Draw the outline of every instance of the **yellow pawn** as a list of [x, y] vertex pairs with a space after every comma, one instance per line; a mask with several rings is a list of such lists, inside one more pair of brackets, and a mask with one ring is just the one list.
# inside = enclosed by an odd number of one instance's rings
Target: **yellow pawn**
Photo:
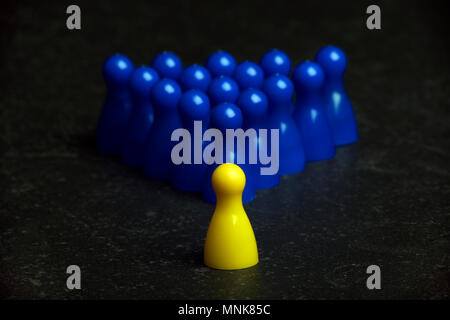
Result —
[[245, 174], [239, 166], [231, 163], [226, 163], [217, 167], [212, 176], [212, 185], [216, 194], [216, 207], [207, 232], [204, 250], [204, 263], [209, 267], [217, 269], [227, 270], [244, 269], [258, 264], [258, 254], [256, 242], [253, 230], [242, 203], [242, 193], [244, 189], [246, 181]]

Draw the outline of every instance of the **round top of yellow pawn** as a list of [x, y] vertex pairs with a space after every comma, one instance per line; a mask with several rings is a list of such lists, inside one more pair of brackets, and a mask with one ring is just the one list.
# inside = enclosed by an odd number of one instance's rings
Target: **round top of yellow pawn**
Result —
[[234, 164], [230, 163], [224, 163], [217, 167], [213, 173], [212, 178], [212, 185], [217, 195], [222, 194], [235, 194], [242, 193], [244, 189], [246, 181], [245, 175], [242, 169], [238, 166]]

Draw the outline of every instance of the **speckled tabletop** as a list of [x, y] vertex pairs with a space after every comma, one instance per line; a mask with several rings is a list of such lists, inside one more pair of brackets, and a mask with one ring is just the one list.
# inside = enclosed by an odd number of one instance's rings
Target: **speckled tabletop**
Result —
[[[379, 2], [382, 12], [382, 30], [370, 31], [365, 26], [367, 4], [352, 1], [317, 3], [274, 1], [265, 6], [259, 3], [165, 2], [150, 5], [147, 1], [79, 2], [82, 12], [82, 30], [66, 30], [66, 3], [38, 4], [26, 1], [3, 6], [1, 14], [1, 55], [0, 136], [1, 140], [0, 297], [12, 299], [144, 298], [149, 299], [234, 299], [449, 298], [450, 179], [450, 98], [450, 52], [447, 9], [440, 1]], [[255, 200], [245, 206], [258, 242], [260, 262], [256, 267], [239, 271], [217, 271], [205, 267], [202, 262], [203, 243], [214, 207], [201, 201], [198, 195], [174, 191], [167, 182], [147, 181], [139, 171], [125, 166], [117, 158], [100, 156], [95, 150], [94, 132], [105, 94], [101, 71], [102, 60], [114, 52], [126, 53], [136, 64], [148, 64], [155, 54], [165, 49], [178, 53], [186, 64], [203, 62], [210, 53], [221, 48], [232, 52], [239, 61], [246, 59], [257, 60], [264, 51], [274, 47], [282, 48], [297, 62], [312, 58], [319, 48], [330, 43], [340, 46], [347, 52], [349, 63], [345, 82], [358, 119], [360, 140], [356, 145], [339, 148], [336, 157], [330, 161], [308, 164], [304, 173], [283, 177], [280, 185], [272, 189], [258, 192]], [[80, 265], [82, 273], [82, 289], [71, 291], [66, 288], [66, 267], [72, 264]], [[382, 290], [367, 290], [366, 285], [366, 267], [375, 264], [381, 266]]]

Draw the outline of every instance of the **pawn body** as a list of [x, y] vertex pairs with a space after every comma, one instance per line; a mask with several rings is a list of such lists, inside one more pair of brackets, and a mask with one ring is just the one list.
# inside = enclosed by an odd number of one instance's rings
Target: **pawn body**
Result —
[[[266, 141], [262, 140], [259, 129], [267, 129], [267, 121], [268, 101], [266, 96], [261, 90], [249, 88], [251, 89], [244, 90], [240, 95], [237, 103], [242, 111], [244, 118], [244, 130], [253, 129], [256, 131], [255, 139], [250, 139], [248, 146], [246, 144], [246, 159], [249, 164], [249, 153], [253, 151], [259, 160], [256, 164], [250, 164], [252, 177], [255, 190], [260, 190], [274, 187], [280, 183], [280, 176], [278, 172], [272, 175], [265, 175], [261, 174], [261, 168], [267, 166], [262, 164], [260, 155], [261, 149], [266, 150], [266, 155], [271, 155], [271, 133], [268, 129], [266, 137], [267, 137]], [[265, 149], [262, 143], [266, 143]]]
[[178, 105], [181, 95], [181, 89], [176, 81], [167, 78], [163, 78], [156, 82], [151, 91], [151, 101], [154, 108], [155, 118], [146, 141], [144, 151], [144, 156], [142, 166], [143, 172], [145, 176], [152, 179], [165, 180], [169, 180], [174, 166], [171, 157], [172, 148], [175, 146], [175, 142], [171, 141], [171, 137], [172, 133], [175, 129], [182, 128], [182, 123], [178, 111]]
[[[291, 61], [288, 55], [283, 51], [279, 49], [272, 49], [263, 54], [260, 60], [260, 64], [264, 72], [265, 77], [269, 77], [273, 75], [279, 74], [289, 76], [291, 69]], [[291, 100], [289, 108], [291, 114], [294, 110], [294, 104]]]
[[[200, 143], [196, 145], [203, 135], [204, 131], [209, 127], [210, 109], [210, 105], [209, 100], [206, 94], [200, 90], [193, 89], [185, 92], [181, 98], [179, 105], [179, 110], [184, 128], [189, 134], [184, 139], [189, 139], [190, 148], [189, 163], [182, 163], [175, 165], [171, 179], [172, 185], [175, 189], [183, 191], [201, 191], [203, 187], [203, 178], [205, 174], [206, 164], [202, 161], [199, 163], [195, 163], [196, 157], [194, 153], [199, 152], [198, 158], [202, 160], [204, 143]], [[194, 126], [195, 121], [201, 122], [201, 129]], [[198, 140], [197, 135], [201, 136]]]
[[108, 58], [103, 65], [103, 74], [107, 89], [107, 94], [97, 126], [96, 135], [97, 145], [99, 152], [106, 154], [120, 154], [122, 150], [123, 142], [126, 129], [133, 107], [130, 91], [128, 87], [128, 80], [134, 68], [133, 64], [125, 55], [117, 54]]
[[317, 63], [321, 65], [325, 73], [325, 84], [322, 91], [325, 101], [326, 114], [330, 124], [335, 145], [338, 146], [354, 143], [358, 140], [357, 123], [352, 105], [344, 87], [343, 78], [347, 63], [346, 55], [340, 48], [333, 46], [326, 46], [318, 52], [315, 59]]
[[146, 66], [142, 66], [135, 69], [130, 78], [129, 86], [131, 91], [133, 103], [133, 111], [129, 121], [125, 135], [122, 153], [122, 160], [126, 165], [133, 166], [138, 166], [142, 164], [143, 153], [145, 142], [153, 122], [154, 116], [153, 108], [150, 99], [150, 91], [154, 84], [159, 80], [159, 76], [155, 70]]
[[236, 164], [226, 163], [217, 167], [212, 176], [212, 184], [217, 197], [217, 204], [207, 232], [204, 249], [204, 262], [208, 267], [225, 270], [232, 270], [248, 268], [258, 264], [258, 253], [256, 241], [252, 227], [242, 204], [242, 194], [245, 184], [245, 174]]
[[269, 101], [269, 108], [267, 125], [269, 129], [279, 129], [279, 171], [280, 175], [284, 175], [296, 173], [303, 171], [305, 167], [305, 155], [301, 136], [299, 131], [291, 114], [290, 108], [292, 104], [292, 100], [294, 89], [291, 80], [285, 76], [277, 74], [266, 79], [264, 83], [264, 92], [267, 96]]
[[[221, 163], [237, 163], [237, 145], [235, 142], [233, 150], [227, 150], [226, 139], [226, 130], [242, 128], [243, 122], [243, 118], [241, 110], [236, 105], [229, 103], [223, 103], [214, 107], [211, 111], [211, 127], [219, 130], [223, 138], [222, 151], [221, 149], [222, 159], [217, 159], [219, 163], [215, 162], [207, 165], [204, 178], [203, 193], [203, 200], [209, 203], [216, 203], [216, 196], [212, 185], [211, 178], [214, 171]], [[254, 183], [252, 179], [251, 168], [249, 164], [246, 163], [237, 165], [244, 171], [247, 178], [247, 182], [243, 191], [242, 200], [245, 203], [252, 201], [255, 197]], [[216, 141], [209, 143], [211, 144], [216, 144]], [[209, 145], [204, 148], [209, 148]]]
[[296, 108], [293, 116], [300, 131], [303, 140], [303, 144], [307, 162], [320, 161], [329, 159], [335, 156], [336, 152], [331, 132], [320, 92], [324, 82], [324, 75], [321, 67], [317, 63], [307, 61], [300, 64], [294, 69], [293, 78], [297, 93], [297, 97]]

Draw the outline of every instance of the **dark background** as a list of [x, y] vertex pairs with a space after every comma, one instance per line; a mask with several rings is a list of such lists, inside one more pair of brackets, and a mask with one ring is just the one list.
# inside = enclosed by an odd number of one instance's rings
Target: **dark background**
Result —
[[[449, 298], [450, 185], [449, 180], [450, 60], [448, 8], [443, 1], [277, 1], [264, 2], [166, 1], [19, 1], [1, 5], [0, 115], [1, 131], [0, 297], [12, 299], [133, 298], [160, 299], [331, 299], [354, 298], [377, 299]], [[100, 156], [95, 150], [95, 128], [106, 92], [100, 70], [104, 59], [116, 51], [126, 54], [137, 64], [149, 64], [153, 56], [163, 50], [175, 51], [187, 65], [202, 62], [216, 49], [228, 50], [240, 61], [245, 59], [258, 60], [262, 53], [274, 47], [285, 50], [295, 63], [312, 58], [317, 50], [328, 43], [343, 47], [348, 56], [346, 87], [353, 103], [359, 126], [360, 140], [356, 145], [339, 148], [336, 157], [330, 161], [308, 164], [305, 172], [282, 178], [282, 184], [272, 189], [258, 192], [255, 200], [245, 206], [258, 242], [260, 262], [256, 267], [238, 271], [219, 271], [204, 267], [202, 260], [203, 243], [214, 206], [204, 203], [197, 194], [176, 192], [167, 182], [147, 181], [138, 170], [125, 167], [117, 158]], [[80, 5], [82, 14], [82, 30], [69, 32], [66, 27], [66, 7], [71, 4]], [[66, 267], [72, 264], [80, 265], [82, 273], [82, 291], [66, 290]], [[366, 28], [366, 7], [377, 3], [381, 8], [382, 30], [371, 31]], [[366, 287], [366, 267], [373, 264], [381, 266], [382, 290], [369, 291]]]

